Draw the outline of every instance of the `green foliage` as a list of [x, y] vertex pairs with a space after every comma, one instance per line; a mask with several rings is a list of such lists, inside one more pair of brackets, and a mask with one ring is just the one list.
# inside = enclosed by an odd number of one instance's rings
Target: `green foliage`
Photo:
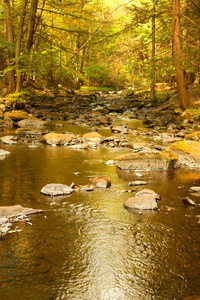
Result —
[[11, 43], [7, 41], [4, 37], [0, 37], [0, 48], [4, 49], [2, 50], [8, 49], [12, 50], [14, 53], [15, 49], [15, 43]]
[[93, 64], [95, 65], [85, 67], [85, 77], [89, 79], [89, 81], [95, 85], [100, 86], [105, 86], [110, 85], [110, 71], [108, 68], [108, 66], [99, 64]]
[[15, 93], [9, 94], [6, 98], [6, 100], [7, 104], [15, 109], [19, 109], [24, 108], [25, 104], [27, 103], [27, 99], [25, 95], [27, 95], [27, 93], [28, 92], [24, 91], [19, 93]]
[[171, 91], [167, 90], [169, 91], [164, 91], [156, 92], [156, 102], [158, 106], [163, 104], [167, 102], [174, 94], [174, 91]]
[[110, 91], [111, 91], [114, 89], [110, 87], [100, 87], [86, 86], [82, 86], [80, 90], [85, 91], [107, 91], [105, 92]]
[[129, 96], [129, 97], [134, 95], [135, 94], [135, 90], [133, 86], [129, 86], [126, 90], [124, 94], [124, 96]]
[[[42, 26], [38, 26], [34, 36], [34, 45], [30, 52], [25, 52], [25, 45], [30, 9], [30, 5], [27, 6], [20, 55], [18, 59], [20, 64], [19, 68], [24, 79], [29, 73], [31, 79], [36, 79], [39, 84], [47, 86], [61, 84], [67, 87], [76, 87], [78, 81], [82, 81], [85, 85], [125, 88], [130, 85], [135, 86], [133, 91], [128, 89], [127, 94], [132, 94], [139, 89], [149, 90], [152, 75], [151, 66], [152, 10], [153, 0], [132, 1], [118, 0], [96, 0], [86, 1], [78, 0], [74, 2], [53, 0], [53, 4], [46, 1], [42, 17]], [[156, 2], [156, 72], [155, 77], [156, 83], [168, 82], [174, 73], [172, 49], [172, 28], [171, 1], [160, 0]], [[182, 37], [183, 53], [183, 65], [185, 70], [195, 72], [200, 63], [199, 40], [200, 33], [198, 24], [199, 20], [199, 11], [190, 1], [186, 0], [182, 10], [182, 23], [184, 28]], [[9, 68], [5, 65], [8, 49], [14, 52], [16, 45], [8, 42], [3, 36], [3, 21], [0, 25], [0, 50], [1, 76], [7, 77], [7, 73], [11, 70], [16, 71], [16, 60], [13, 59]], [[14, 32], [14, 40], [16, 40], [19, 24], [21, 5], [21, 1], [16, 1], [12, 9], [12, 20]], [[162, 103], [168, 100], [169, 94], [157, 94], [157, 102]], [[1, 18], [5, 19], [3, 2], [0, 3]]]
[[200, 116], [200, 108], [198, 107], [196, 108], [190, 108], [186, 110], [185, 109], [185, 113], [189, 114], [190, 115], [192, 119], [197, 119], [198, 118], [199, 120]]

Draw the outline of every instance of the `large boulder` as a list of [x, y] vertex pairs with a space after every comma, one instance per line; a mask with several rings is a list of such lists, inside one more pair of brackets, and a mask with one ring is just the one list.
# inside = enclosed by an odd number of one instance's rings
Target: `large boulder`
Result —
[[164, 170], [173, 169], [178, 167], [178, 157], [173, 151], [169, 150], [158, 151], [150, 149], [146, 150], [134, 153], [134, 152], [123, 154], [116, 157], [116, 166], [124, 170], [144, 170], [148, 171], [157, 170]]
[[72, 140], [72, 136], [69, 134], [63, 134], [55, 133], [51, 132], [53, 133], [49, 133], [45, 135], [44, 135], [40, 141], [40, 142], [51, 145], [68, 145], [71, 140]]
[[178, 156], [180, 164], [191, 168], [195, 168], [199, 169], [200, 167], [200, 143], [196, 141], [183, 140], [185, 141], [176, 142], [172, 144], [169, 148], [169, 150], [171, 150]]
[[52, 183], [54, 184], [48, 184], [41, 189], [41, 193], [46, 195], [53, 196], [64, 195], [68, 195], [74, 192], [74, 189], [71, 187], [67, 185], [61, 184], [56, 184]]

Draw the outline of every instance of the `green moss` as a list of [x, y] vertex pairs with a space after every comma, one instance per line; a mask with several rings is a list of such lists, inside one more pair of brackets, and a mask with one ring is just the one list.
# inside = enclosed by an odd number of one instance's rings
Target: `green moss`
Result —
[[7, 105], [9, 105], [14, 108], [19, 109], [24, 107], [27, 102], [27, 100], [25, 95], [22, 91], [21, 93], [16, 93], [10, 94], [6, 97], [6, 101]]
[[169, 150], [164, 150], [160, 152], [153, 152], [155, 151], [150, 152], [146, 152], [132, 153], [128, 153], [117, 156], [116, 159], [117, 160], [121, 161], [122, 160], [126, 160], [143, 159], [153, 159], [160, 160], [164, 159], [168, 161], [177, 160], [178, 160], [178, 157], [173, 151]]
[[185, 113], [186, 113], [191, 116], [192, 119], [195, 119], [200, 118], [200, 107], [196, 107], [198, 108], [190, 108], [186, 110], [185, 109]]
[[189, 142], [183, 141], [179, 141], [181, 142], [176, 142], [172, 144], [169, 148], [172, 150], [177, 151], [181, 151], [187, 154], [189, 154], [195, 157], [196, 157], [200, 158], [200, 143], [195, 141], [187, 141]]
[[159, 152], [161, 157], [169, 161], [176, 160], [178, 160], [178, 157], [173, 151], [169, 150], [164, 150], [160, 152]]
[[185, 136], [185, 140], [186, 139], [198, 141], [200, 140], [200, 131], [199, 131], [192, 133]]

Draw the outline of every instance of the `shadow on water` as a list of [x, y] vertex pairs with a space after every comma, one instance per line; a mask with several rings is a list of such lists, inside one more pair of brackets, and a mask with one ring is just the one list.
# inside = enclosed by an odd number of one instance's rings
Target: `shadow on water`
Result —
[[[194, 294], [200, 294], [200, 239], [199, 208], [186, 208], [182, 203], [181, 198], [189, 195], [189, 187], [200, 184], [200, 173], [189, 170], [180, 170], [172, 172], [147, 173], [122, 171], [113, 166], [108, 166], [104, 163], [109, 159], [113, 159], [120, 153], [124, 153], [125, 149], [111, 149], [103, 147], [86, 151], [78, 151], [63, 147], [40, 146], [32, 149], [23, 145], [3, 146], [2, 148], [11, 152], [10, 156], [0, 162], [0, 181], [1, 205], [12, 205], [19, 204], [30, 207], [45, 209], [44, 214], [33, 217], [31, 221], [32, 225], [25, 223], [16, 224], [20, 232], [6, 235], [0, 243], [0, 299], [46, 300], [63, 299], [104, 300], [179, 299]], [[123, 191], [128, 189], [127, 183], [134, 180], [144, 180], [148, 182], [146, 188], [154, 189], [162, 198], [159, 204], [160, 212], [156, 211], [129, 211], [123, 208], [124, 201], [133, 194]], [[92, 192], [75, 192], [70, 196], [54, 198], [43, 196], [40, 192], [41, 188], [48, 183], [63, 183], [68, 184], [72, 182], [83, 185], [89, 183], [89, 179], [98, 175], [105, 175], [112, 178], [112, 187], [108, 190], [100, 190], [96, 189]], [[200, 199], [196, 196], [195, 201], [200, 205]]]

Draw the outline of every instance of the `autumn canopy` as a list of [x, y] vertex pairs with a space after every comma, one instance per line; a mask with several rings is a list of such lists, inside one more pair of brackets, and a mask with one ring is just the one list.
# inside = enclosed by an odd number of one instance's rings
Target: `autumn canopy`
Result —
[[117, 88], [124, 88], [133, 87], [137, 89], [150, 89], [152, 101], [155, 102], [155, 91], [161, 84], [170, 86], [174, 84], [174, 77], [176, 79], [181, 108], [186, 109], [189, 104], [185, 85], [198, 81], [200, 61], [200, 4], [198, 0], [175, 0], [171, 1], [161, 0], [135, 0], [131, 1], [125, 0], [49, 0], [3, 0], [1, 4], [0, 57], [0, 81], [9, 85], [8, 92], [14, 92], [19, 93], [32, 81], [41, 86], [56, 86], [60, 84], [66, 87], [79, 89], [82, 85], [103, 86]]

